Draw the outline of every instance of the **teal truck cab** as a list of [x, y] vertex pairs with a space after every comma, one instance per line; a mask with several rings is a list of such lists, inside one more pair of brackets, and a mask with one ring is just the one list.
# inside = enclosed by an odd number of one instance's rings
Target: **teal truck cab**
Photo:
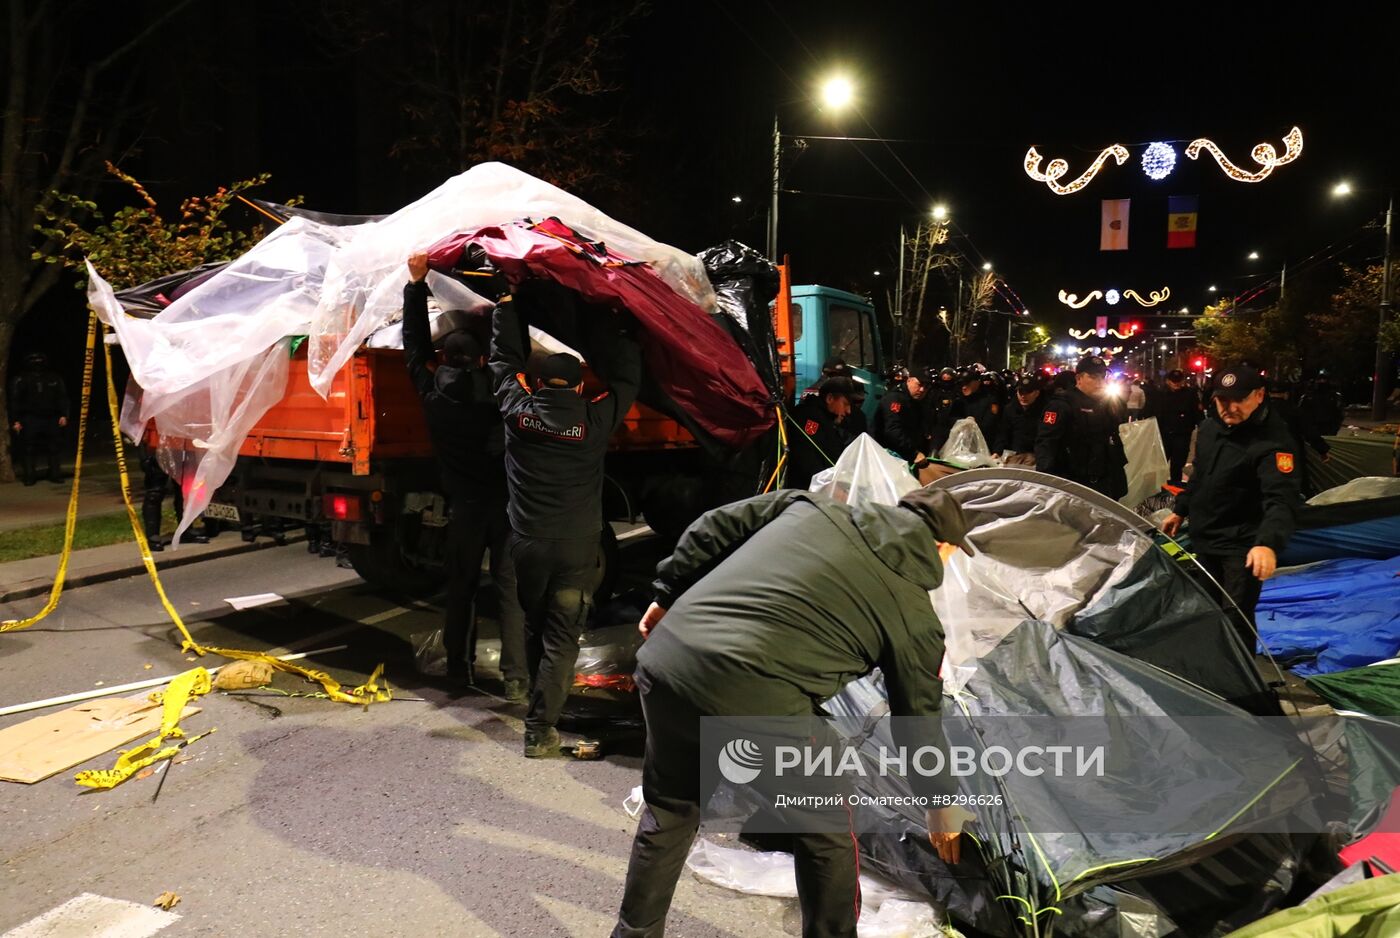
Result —
[[784, 292], [789, 296], [787, 317], [790, 327], [790, 337], [784, 335], [782, 302], [777, 307], [779, 348], [794, 376], [795, 393], [799, 393], [819, 381], [822, 364], [830, 358], [839, 357], [851, 367], [854, 378], [867, 390], [863, 409], [868, 420], [873, 420], [878, 401], [885, 389], [886, 364], [872, 304], [861, 296], [833, 288], [816, 285], [798, 285]]

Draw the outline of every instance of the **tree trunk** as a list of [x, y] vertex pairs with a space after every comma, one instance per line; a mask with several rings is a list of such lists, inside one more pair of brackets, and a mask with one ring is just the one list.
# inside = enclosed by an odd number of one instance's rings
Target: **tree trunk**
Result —
[[9, 322], [0, 320], [0, 418], [4, 423], [4, 432], [0, 432], [0, 483], [12, 483], [16, 481], [11, 456], [11, 438], [7, 396], [9, 383], [8, 366], [15, 327]]

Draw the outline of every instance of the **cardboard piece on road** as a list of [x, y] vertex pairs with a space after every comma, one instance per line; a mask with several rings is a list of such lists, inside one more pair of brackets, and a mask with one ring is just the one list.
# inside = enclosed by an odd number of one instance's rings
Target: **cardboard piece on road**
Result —
[[275, 593], [264, 593], [245, 596], [231, 597], [223, 600], [237, 610], [244, 610], [282, 601], [284, 597]]
[[[39, 717], [0, 730], [0, 780], [31, 784], [83, 763], [114, 748], [157, 733], [161, 726], [162, 708], [143, 697], [91, 700], [60, 712]], [[182, 713], [182, 719], [200, 712], [200, 708], [187, 706]]]

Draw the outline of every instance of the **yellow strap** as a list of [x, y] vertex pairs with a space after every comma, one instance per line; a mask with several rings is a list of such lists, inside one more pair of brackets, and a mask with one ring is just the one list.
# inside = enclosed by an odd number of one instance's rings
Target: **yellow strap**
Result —
[[151, 694], [149, 699], [162, 704], [162, 720], [158, 735], [140, 746], [120, 753], [112, 769], [83, 771], [74, 776], [78, 785], [96, 789], [110, 789], [123, 782], [142, 769], [160, 760], [170, 758], [192, 739], [183, 744], [161, 748], [165, 740], [184, 738], [184, 733], [179, 724], [182, 712], [192, 698], [208, 693], [212, 686], [210, 674], [204, 667], [196, 667], [176, 676], [165, 689]]
[[69, 500], [66, 511], [64, 541], [54, 582], [47, 603], [36, 615], [20, 620], [6, 620], [0, 623], [0, 633], [24, 629], [42, 620], [57, 607], [64, 586], [75, 530], [79, 492], [94, 362], [97, 330], [97, 318], [94, 312], [90, 317], [86, 343], [76, 458]]

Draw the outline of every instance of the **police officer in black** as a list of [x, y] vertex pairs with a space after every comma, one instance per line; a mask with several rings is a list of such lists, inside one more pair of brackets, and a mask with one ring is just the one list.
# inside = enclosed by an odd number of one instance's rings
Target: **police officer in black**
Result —
[[919, 455], [928, 453], [928, 434], [925, 423], [925, 413], [921, 402], [928, 392], [921, 379], [901, 368], [893, 377], [892, 384], [880, 402], [874, 421], [874, 437], [881, 446], [896, 453], [907, 462], [913, 462]]
[[832, 377], [822, 383], [819, 393], [802, 401], [792, 412], [788, 435], [788, 459], [785, 488], [809, 489], [812, 476], [834, 464], [849, 441], [844, 425], [853, 412], [854, 383], [850, 378]]
[[961, 396], [954, 402], [950, 414], [950, 426], [960, 420], [972, 416], [989, 448], [999, 436], [1002, 408], [996, 393], [983, 382], [984, 369], [979, 366], [969, 366], [959, 371], [958, 380], [961, 386]]
[[952, 422], [953, 407], [961, 395], [956, 369], [945, 367], [935, 373], [930, 372], [929, 378], [930, 392], [924, 396], [925, 423], [930, 435], [930, 455], [936, 454], [946, 442]]
[[1107, 366], [1101, 358], [1090, 356], [1081, 359], [1076, 366], [1074, 387], [1058, 393], [1049, 401], [1041, 419], [1035, 445], [1036, 469], [1074, 481], [1115, 500], [1127, 494], [1126, 457], [1118, 429], [1118, 422], [1104, 400]]
[[504, 462], [504, 431], [480, 340], [466, 331], [451, 332], [444, 341], [445, 363], [436, 366], [427, 310], [427, 255], [419, 253], [408, 258], [409, 279], [403, 294], [403, 338], [407, 370], [421, 398], [449, 507], [448, 589], [443, 632], [449, 679], [458, 684], [473, 684], [476, 653], [476, 601], [482, 563], [489, 549], [491, 578], [497, 593], [501, 639], [501, 666], [506, 700], [524, 701], [529, 682], [524, 647], [524, 616], [519, 602], [515, 572], [509, 551], [510, 526], [506, 515], [507, 489]]
[[1015, 400], [1003, 416], [999, 436], [992, 447], [992, 452], [1001, 454], [1005, 464], [1034, 466], [1035, 443], [1044, 412], [1048, 403], [1042, 379], [1033, 373], [1019, 377], [1015, 383]]
[[50, 368], [45, 354], [36, 352], [26, 356], [24, 368], [12, 378], [9, 389], [9, 408], [12, 419], [11, 429], [17, 434], [24, 485], [29, 486], [36, 483], [35, 455], [42, 452], [47, 460], [49, 482], [63, 482], [59, 463], [63, 428], [67, 427], [70, 404], [65, 384], [61, 376]]
[[1166, 374], [1166, 389], [1152, 395], [1147, 415], [1156, 418], [1170, 470], [1170, 483], [1176, 485], [1181, 484], [1183, 471], [1189, 456], [1192, 435], [1202, 418], [1203, 411], [1197, 390], [1189, 385], [1183, 372], [1174, 368]]
[[1298, 454], [1288, 428], [1265, 397], [1265, 380], [1256, 368], [1238, 364], [1216, 375], [1212, 412], [1200, 425], [1193, 476], [1175, 501], [1174, 512], [1163, 521], [1162, 531], [1174, 537], [1188, 519], [1192, 547], [1198, 561], [1242, 612], [1244, 618], [1236, 623], [1241, 640], [1250, 652], [1255, 648], [1254, 612], [1264, 583], [1276, 570], [1277, 557], [1295, 529], [1301, 498], [1298, 482]]
[[866, 399], [866, 395], [863, 385], [856, 380], [850, 367], [841, 357], [829, 357], [823, 365], [818, 380], [802, 392], [798, 403], [820, 396], [823, 385], [832, 378], [842, 379], [841, 386], [849, 388], [848, 398], [851, 405], [851, 412], [841, 421], [840, 428], [844, 443], [842, 448], [861, 434], [868, 431], [866, 418], [863, 409]]
[[565, 352], [545, 357], [535, 382], [525, 376], [529, 335], [516, 301], [506, 295], [494, 311], [490, 366], [505, 427], [505, 449], [509, 494], [508, 516], [514, 533], [511, 550], [526, 620], [526, 655], [532, 686], [523, 747], [527, 758], [556, 755], [560, 741], [556, 725], [574, 677], [579, 638], [589, 611], [598, 571], [605, 455], [609, 440], [636, 399], [641, 377], [640, 351], [620, 313], [595, 310], [582, 326], [594, 335], [588, 347], [597, 350], [594, 372], [609, 381], [609, 389], [590, 398], [584, 397], [580, 361]]

